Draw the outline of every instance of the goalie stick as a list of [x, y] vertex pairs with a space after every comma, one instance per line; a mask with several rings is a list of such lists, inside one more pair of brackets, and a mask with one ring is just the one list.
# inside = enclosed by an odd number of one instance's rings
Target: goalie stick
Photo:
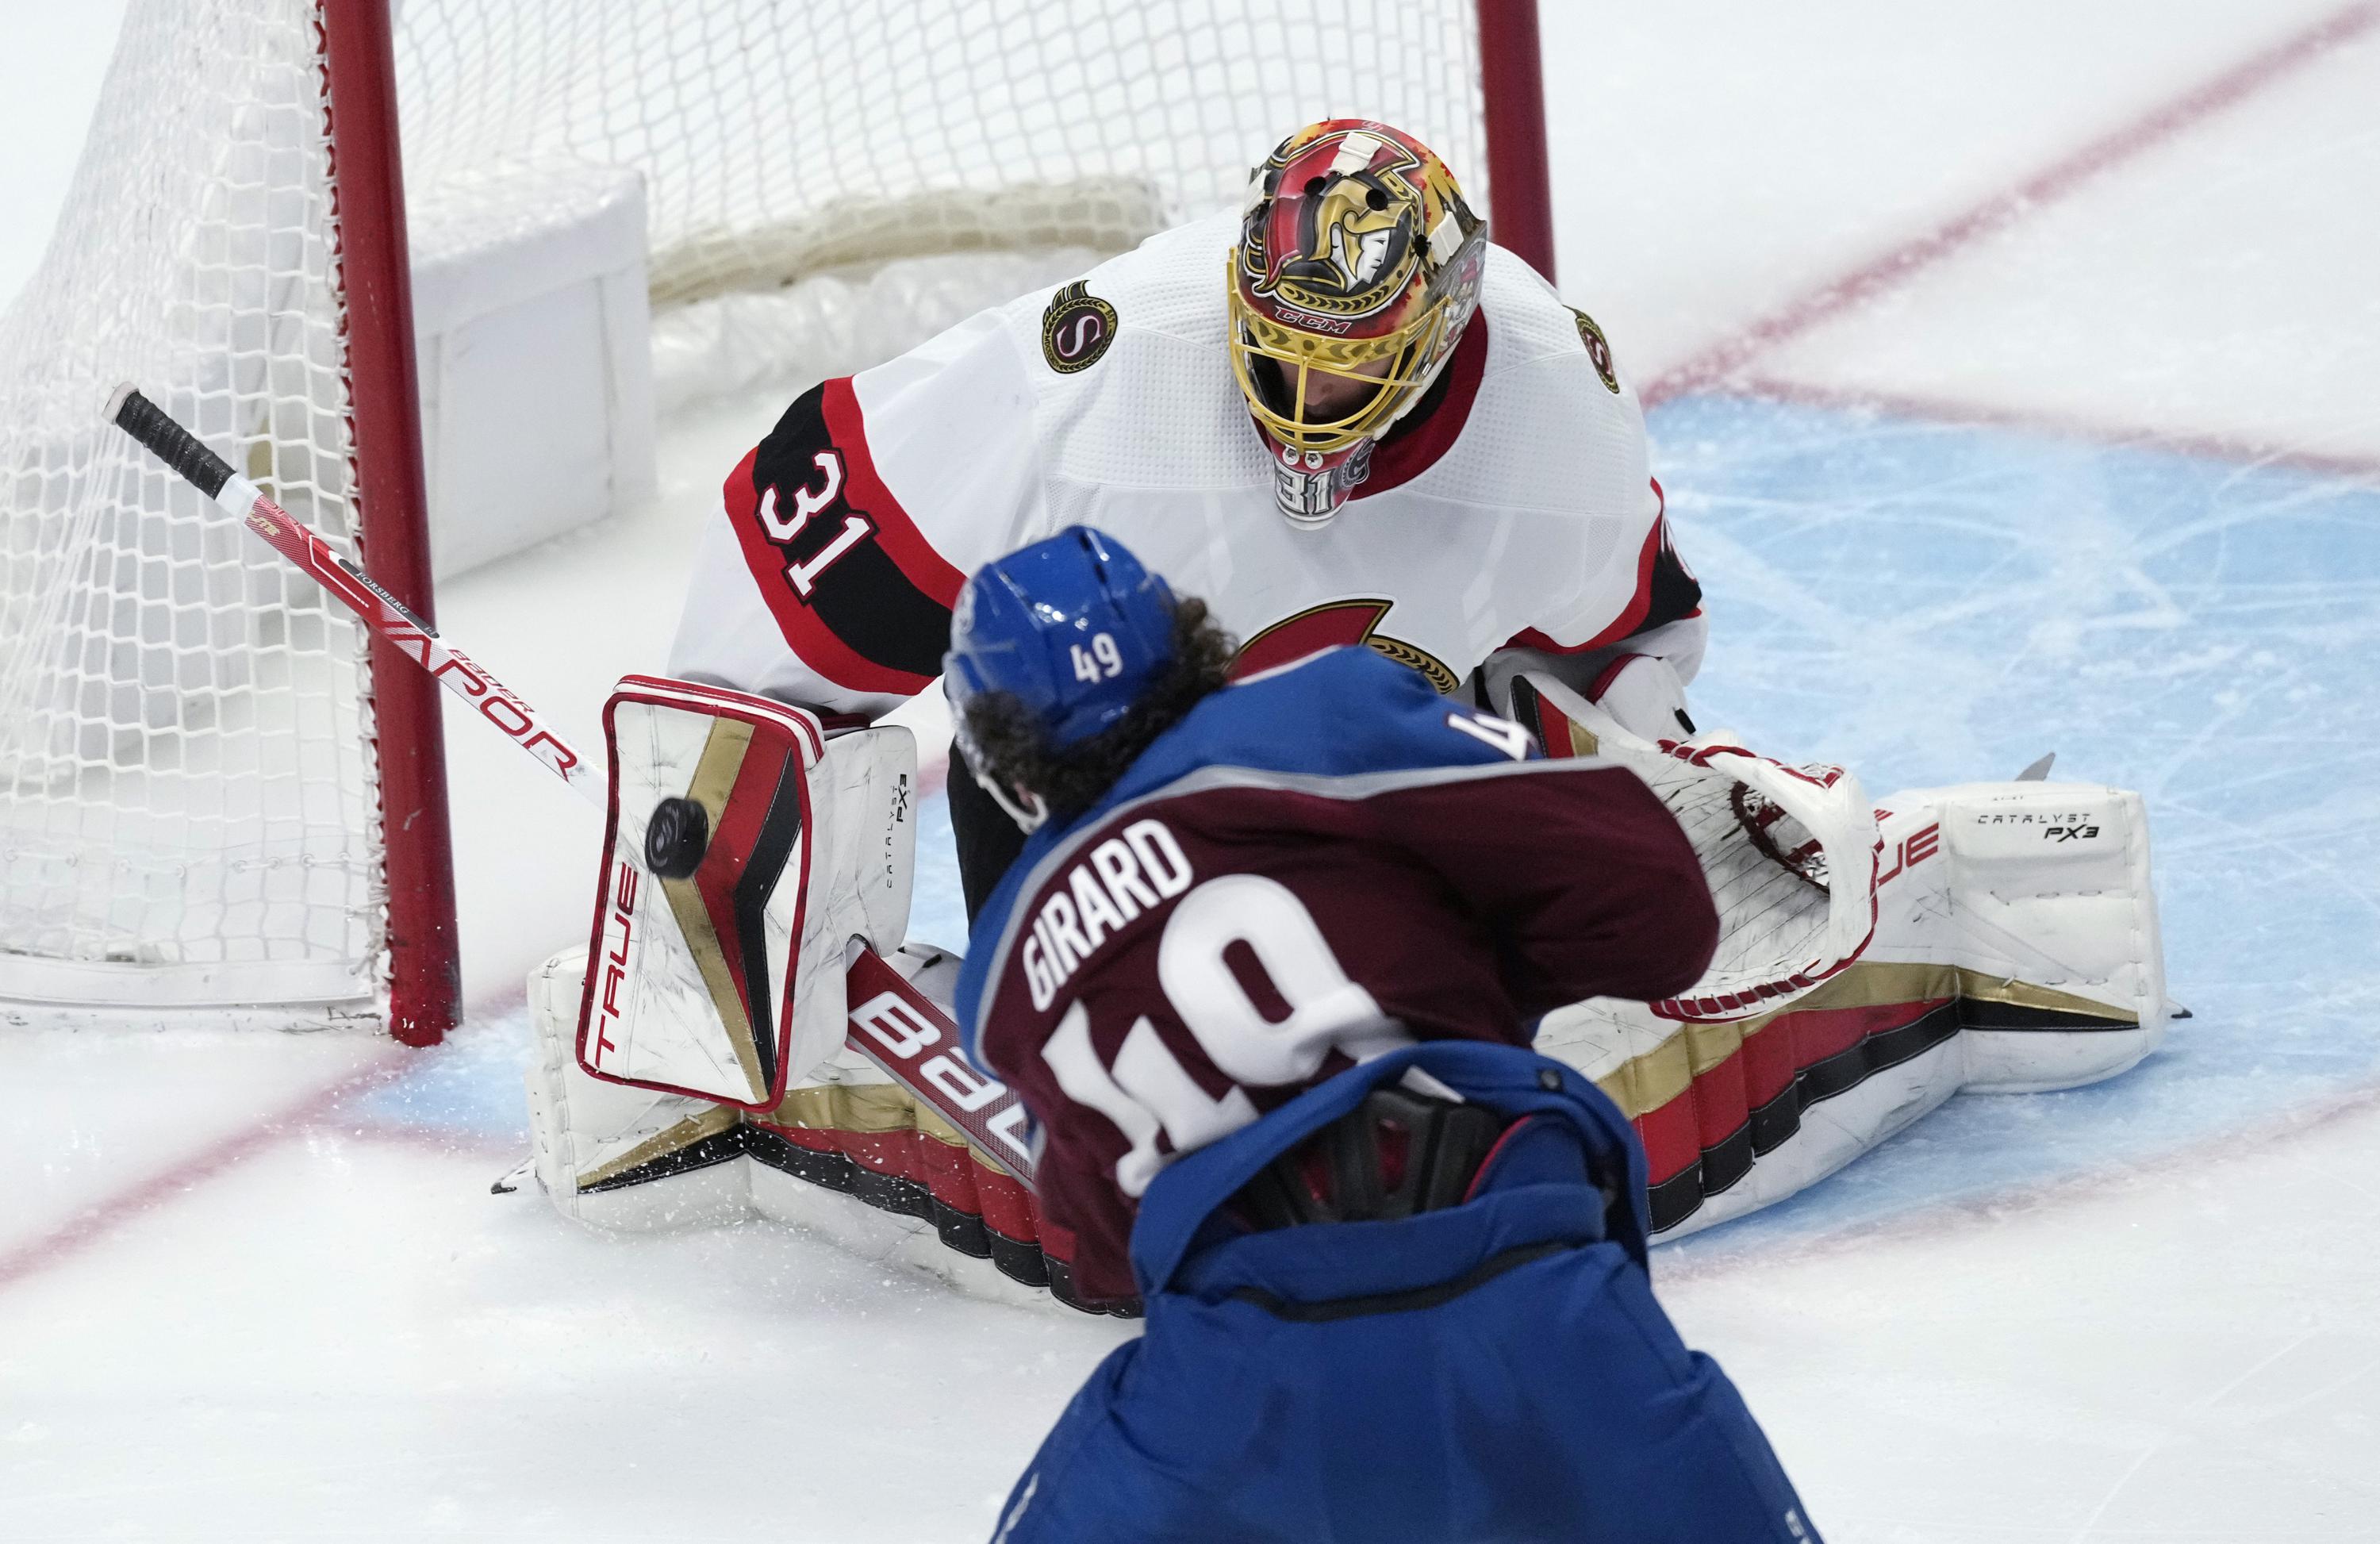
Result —
[[105, 417], [321, 585], [371, 628], [596, 806], [605, 805], [601, 774], [560, 736], [539, 723], [534, 711], [349, 561], [338, 554], [321, 535], [290, 515], [128, 383], [118, 386], [106, 403]]
[[[107, 401], [103, 416], [320, 584], [377, 634], [426, 670], [452, 693], [601, 809], [607, 806], [601, 772], [538, 718], [536, 711], [264, 493], [128, 382], [118, 386]], [[1029, 1185], [1033, 1175], [1030, 1156], [1019, 1139], [1026, 1117], [1014, 1091], [996, 1082], [935, 1078], [944, 1055], [917, 1064], [917, 1052], [931, 1043], [955, 1053], [961, 1042], [954, 1022], [869, 950], [863, 949], [848, 968], [851, 999], [857, 1007], [847, 1025], [846, 1042], [960, 1131], [980, 1153]], [[913, 1020], [905, 1036], [890, 1036], [865, 1014], [895, 997]]]

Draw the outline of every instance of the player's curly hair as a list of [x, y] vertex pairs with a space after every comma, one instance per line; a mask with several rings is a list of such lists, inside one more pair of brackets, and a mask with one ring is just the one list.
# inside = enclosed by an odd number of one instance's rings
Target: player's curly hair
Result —
[[1041, 796], [1055, 819], [1069, 820], [1093, 805], [1128, 769], [1148, 745], [1227, 680], [1238, 641], [1211, 620], [1206, 602], [1195, 596], [1178, 600], [1172, 616], [1171, 662], [1120, 720], [1097, 734], [1063, 749], [1050, 748], [1038, 721], [1014, 695], [1002, 692], [981, 693], [966, 705], [965, 727], [973, 748], [979, 780], [1020, 786]]

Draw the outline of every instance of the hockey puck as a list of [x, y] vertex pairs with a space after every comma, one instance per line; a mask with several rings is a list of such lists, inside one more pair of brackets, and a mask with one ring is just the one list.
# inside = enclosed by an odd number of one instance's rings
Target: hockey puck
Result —
[[654, 808], [645, 834], [644, 854], [647, 869], [662, 879], [683, 879], [691, 875], [700, 864], [709, 841], [709, 817], [703, 806], [690, 798], [673, 796], [662, 799]]

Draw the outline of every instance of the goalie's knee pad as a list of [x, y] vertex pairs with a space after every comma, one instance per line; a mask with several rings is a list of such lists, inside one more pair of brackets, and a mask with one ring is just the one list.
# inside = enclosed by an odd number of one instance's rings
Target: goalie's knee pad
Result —
[[535, 1044], [526, 1077], [534, 1172], [547, 1198], [563, 1215], [592, 1226], [638, 1232], [736, 1222], [750, 1214], [751, 1206], [738, 1110], [711, 1100], [599, 1079], [586, 1073], [577, 1057], [577, 1030], [588, 954], [583, 947], [559, 953], [531, 973], [528, 986]]

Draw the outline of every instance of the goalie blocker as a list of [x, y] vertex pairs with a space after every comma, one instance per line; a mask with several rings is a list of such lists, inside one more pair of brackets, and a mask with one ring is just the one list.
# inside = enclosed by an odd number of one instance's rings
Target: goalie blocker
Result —
[[946, 1009], [956, 961], [931, 949], [904, 946], [914, 853], [915, 745], [907, 729], [829, 719], [773, 700], [685, 681], [627, 676], [604, 709], [611, 796], [589, 945], [552, 958], [529, 981], [541, 1052], [527, 1074], [538, 1180], [555, 1207], [580, 1222], [634, 1230], [761, 1216], [820, 1227], [856, 1248], [980, 1271], [977, 1289], [1039, 1299], [1047, 1286], [1066, 1296], [1069, 1240], [1039, 1221], [1030, 1192], [1031, 1151], [1022, 1106], [965, 1060]]

